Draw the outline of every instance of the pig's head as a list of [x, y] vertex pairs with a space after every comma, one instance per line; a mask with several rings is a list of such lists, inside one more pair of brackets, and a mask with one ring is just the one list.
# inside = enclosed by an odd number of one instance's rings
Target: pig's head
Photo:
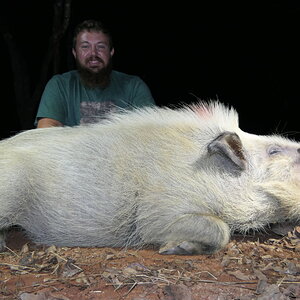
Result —
[[[233, 223], [239, 223], [238, 227], [247, 230], [250, 219], [254, 227], [262, 227], [264, 222], [278, 222], [288, 219], [300, 221], [300, 143], [291, 140], [278, 135], [262, 136], [247, 133], [238, 128], [238, 117], [236, 111], [214, 103], [207, 106], [201, 104], [193, 109], [208, 127], [205, 138], [207, 166], [214, 176], [221, 176], [221, 183], [214, 189], [219, 189], [218, 194], [222, 194], [222, 188], [224, 197], [228, 197], [224, 202], [225, 216], [231, 218]], [[236, 216], [232, 212], [234, 207], [239, 207], [235, 212]], [[227, 205], [229, 202], [233, 206]], [[260, 224], [259, 219], [263, 220]]]
[[[277, 199], [282, 209], [281, 214], [287, 218], [296, 220], [300, 220], [300, 144], [279, 136], [254, 136], [251, 144], [251, 139], [250, 137], [249, 142], [245, 141], [245, 149], [249, 149], [249, 154], [253, 156], [251, 160], [254, 168], [255, 167], [262, 172], [257, 179], [258, 185], [264, 193], [275, 199]], [[255, 148], [255, 143], [257, 146], [257, 151]]]

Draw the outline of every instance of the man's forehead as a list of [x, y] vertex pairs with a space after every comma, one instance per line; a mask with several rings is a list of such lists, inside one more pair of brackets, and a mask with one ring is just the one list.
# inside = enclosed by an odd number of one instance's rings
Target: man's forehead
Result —
[[81, 36], [98, 36], [105, 37], [107, 38], [108, 36], [104, 33], [102, 31], [88, 30], [84, 30], [80, 32], [79, 31], [78, 37]]
[[109, 41], [109, 39], [106, 34], [102, 33], [103, 32], [89, 31], [84, 31], [77, 35], [77, 40], [81, 42], [89, 42], [91, 41], [95, 42], [96, 41], [104, 43], [108, 43]]

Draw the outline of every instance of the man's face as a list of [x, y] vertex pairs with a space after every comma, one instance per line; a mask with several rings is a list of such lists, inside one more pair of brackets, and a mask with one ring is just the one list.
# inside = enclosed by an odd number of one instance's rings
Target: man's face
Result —
[[108, 66], [114, 53], [114, 49], [110, 49], [109, 40], [105, 33], [92, 31], [93, 32], [83, 31], [78, 34], [76, 43], [76, 47], [72, 51], [77, 63], [81, 68], [86, 69], [93, 73], [97, 73]]

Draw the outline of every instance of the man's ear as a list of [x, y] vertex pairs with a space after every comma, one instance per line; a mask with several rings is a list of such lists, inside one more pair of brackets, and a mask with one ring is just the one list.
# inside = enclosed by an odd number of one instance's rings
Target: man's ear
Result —
[[75, 59], [76, 59], [76, 52], [74, 48], [72, 48], [72, 53]]
[[114, 55], [114, 48], [112, 48], [110, 53], [111, 57]]

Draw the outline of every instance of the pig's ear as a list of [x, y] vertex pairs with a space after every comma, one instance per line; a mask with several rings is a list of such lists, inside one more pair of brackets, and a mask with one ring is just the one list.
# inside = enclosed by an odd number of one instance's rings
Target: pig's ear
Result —
[[231, 160], [234, 164], [238, 166], [240, 169], [245, 170], [246, 166], [246, 161], [243, 150], [243, 146], [241, 141], [239, 137], [236, 133], [228, 132], [224, 132], [214, 140], [208, 145], [208, 153], [211, 154], [219, 154], [226, 158]]

